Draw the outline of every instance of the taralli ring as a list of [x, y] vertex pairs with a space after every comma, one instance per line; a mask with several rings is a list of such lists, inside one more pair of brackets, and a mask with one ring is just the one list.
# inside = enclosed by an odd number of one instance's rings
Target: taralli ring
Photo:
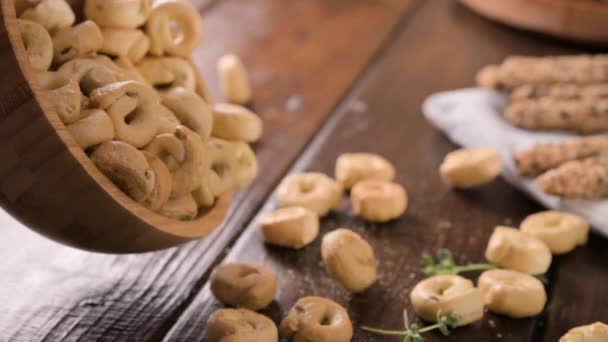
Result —
[[502, 168], [502, 158], [499, 152], [493, 149], [485, 148], [473, 148], [469, 149], [462, 149], [451, 152], [445, 158], [439, 169], [442, 178], [446, 184], [459, 188], [469, 188], [479, 186], [490, 182], [496, 178], [501, 172]]
[[244, 105], [250, 102], [252, 98], [252, 92], [247, 71], [241, 60], [236, 55], [230, 54], [222, 56], [218, 62], [217, 67], [218, 79], [219, 79], [222, 92], [226, 101], [232, 103]]
[[37, 79], [41, 86], [45, 91], [47, 95], [47, 99], [52, 103], [58, 115], [63, 123], [67, 125], [75, 122], [80, 119], [81, 113], [81, 106], [83, 97], [79, 85], [75, 80], [56, 72], [42, 72], [37, 75]]
[[226, 342], [231, 341], [235, 342], [242, 341], [278, 342], [278, 331], [276, 326], [272, 320], [263, 315], [247, 309], [219, 309], [210, 316], [207, 322], [207, 337], [209, 342]]
[[88, 20], [75, 26], [59, 30], [53, 37], [53, 46], [54, 56], [53, 60], [56, 65], [60, 65], [69, 60], [79, 57], [83, 57], [94, 54], [101, 49], [103, 44], [103, 37], [101, 31], [96, 23], [90, 20]]
[[343, 190], [339, 184], [324, 174], [315, 172], [296, 174], [288, 176], [282, 181], [277, 190], [277, 198], [280, 207], [301, 206], [309, 209], [315, 212], [320, 216], [324, 216], [331, 210], [336, 208], [339, 204]]
[[515, 271], [498, 269], [496, 270], [488, 270], [481, 274], [478, 280], [478, 287], [486, 306], [493, 312], [516, 318], [531, 317], [541, 313], [547, 300], [545, 289], [541, 281], [531, 275]]
[[202, 26], [200, 20], [198, 11], [193, 5], [186, 1], [180, 0], [163, 0], [155, 2], [146, 25], [146, 31], [151, 40], [151, 44], [150, 53], [157, 56], [161, 56], [166, 54], [185, 57], [189, 56], [194, 51], [202, 37]]
[[308, 209], [301, 207], [289, 207], [278, 209], [269, 213], [264, 214], [258, 221], [263, 238], [268, 243], [290, 248], [299, 249], [311, 243], [319, 235], [319, 218], [316, 213]]
[[358, 183], [351, 189], [350, 198], [352, 207], [355, 214], [368, 221], [375, 222], [386, 222], [399, 217], [404, 214], [407, 208], [408, 200], [406, 191], [402, 186], [394, 182], [375, 180], [365, 180]]
[[196, 90], [196, 78], [195, 71], [191, 63], [184, 59], [177, 57], [145, 57], [137, 66], [140, 73], [151, 85], [164, 89], [171, 89], [177, 87], [182, 87], [193, 92]]
[[578, 327], [572, 329], [566, 334], [560, 338], [559, 342], [608, 342], [608, 325], [604, 323], [600, 322], [595, 323]]
[[143, 31], [136, 29], [105, 28], [101, 30], [103, 38], [103, 44], [100, 50], [103, 53], [111, 56], [124, 57], [134, 63], [141, 61], [149, 51], [150, 45], [150, 40]]
[[341, 228], [333, 231], [327, 234], [323, 237], [321, 249], [322, 258], [328, 273], [339, 282], [348, 290], [355, 293], [361, 292], [370, 287], [376, 281], [376, 262], [373, 249], [361, 236], [347, 229]]
[[369, 153], [344, 153], [337, 158], [335, 169], [335, 175], [336, 179], [345, 189], [349, 189], [358, 182], [370, 179], [385, 181], [392, 181], [395, 176], [395, 168], [390, 162], [380, 155]]
[[124, 28], [133, 29], [143, 25], [146, 21], [150, 13], [152, 0], [85, 0], [84, 13], [86, 18], [94, 21], [104, 28]]
[[263, 129], [262, 120], [255, 114], [243, 106], [223, 103], [217, 104], [213, 107], [213, 112], [214, 122], [212, 136], [228, 140], [241, 141], [250, 143], [255, 142], [260, 139]]
[[160, 211], [161, 215], [179, 220], [187, 221], [195, 218], [198, 214], [198, 206], [195, 200], [191, 194], [187, 194], [182, 196], [172, 198], [161, 207]]
[[522, 232], [526, 233], [535, 237], [547, 244], [553, 254], [563, 254], [571, 251], [578, 246], [586, 244], [588, 238], [590, 227], [588, 223], [581, 217], [569, 213], [554, 211], [545, 211], [528, 216], [521, 224], [520, 228]]
[[141, 83], [133, 81], [113, 83], [93, 91], [90, 97], [91, 101], [106, 111], [113, 121], [117, 140], [124, 141], [138, 148], [142, 147], [149, 143], [154, 137], [158, 130], [160, 122], [156, 114], [160, 101], [157, 95], [152, 88]]
[[288, 336], [292, 337], [293, 342], [306, 342], [310, 341], [321, 342], [350, 342], [354, 331], [352, 325], [349, 315], [343, 307], [336, 303], [328, 299], [319, 297], [305, 297], [298, 300], [291, 309], [286, 318], [280, 323], [280, 331], [282, 335]]
[[211, 109], [203, 99], [199, 95], [194, 92], [181, 87], [176, 87], [162, 94], [162, 104], [167, 107], [183, 125], [189, 128], [198, 134], [205, 140], [211, 136], [211, 132], [214, 125], [213, 115]]
[[171, 174], [165, 163], [155, 155], [146, 151], [142, 151], [155, 176], [155, 180], [154, 187], [149, 197], [145, 200], [144, 205], [154, 211], [158, 211], [169, 201], [173, 186]]
[[505, 268], [535, 275], [545, 273], [548, 269], [552, 260], [552, 255], [548, 246], [540, 240], [517, 229], [508, 227], [498, 226], [495, 229], [489, 240], [485, 253], [485, 257], [489, 261]]
[[224, 304], [238, 307], [242, 307], [254, 310], [259, 310], [268, 306], [273, 300], [277, 290], [277, 282], [276, 275], [269, 269], [259, 265], [240, 263], [232, 263], [218, 266], [214, 270], [211, 276], [211, 290], [216, 298]]
[[455, 275], [438, 275], [423, 280], [416, 285], [410, 294], [410, 299], [416, 313], [423, 319], [430, 322], [436, 322], [439, 312], [452, 314], [457, 320], [459, 326], [466, 325], [482, 319], [484, 312], [484, 304], [479, 290], [475, 287], [471, 281], [462, 277]]
[[108, 141], [98, 146], [93, 152], [90, 157], [93, 162], [101, 172], [105, 174], [113, 183], [137, 202], [142, 202], [153, 192], [155, 180], [154, 173], [143, 154], [132, 146], [126, 143], [118, 141]]
[[65, 63], [58, 69], [57, 73], [63, 76], [73, 80], [78, 83], [82, 91], [85, 95], [89, 95], [94, 90], [100, 87], [113, 83], [121, 81], [122, 79], [118, 69], [113, 68], [102, 59], [88, 58], [75, 58]]
[[60, 29], [72, 26], [75, 21], [75, 15], [69, 4], [64, 0], [42, 0], [34, 7], [26, 9], [21, 15], [21, 18], [37, 22], [43, 26], [48, 31], [52, 34]]
[[47, 30], [41, 25], [33, 21], [18, 19], [17, 23], [26, 52], [32, 68], [38, 71], [47, 71], [51, 65], [53, 58], [53, 42]]
[[85, 150], [92, 146], [93, 146], [112, 140], [114, 137], [114, 127], [111, 118], [103, 110], [95, 109], [90, 109], [82, 112], [83, 117], [79, 120], [67, 126], [68, 129], [73, 137], [81, 148]]

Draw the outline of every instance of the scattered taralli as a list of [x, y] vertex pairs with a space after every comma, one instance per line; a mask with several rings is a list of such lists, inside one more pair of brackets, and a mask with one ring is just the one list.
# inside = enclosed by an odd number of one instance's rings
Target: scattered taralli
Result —
[[288, 176], [282, 181], [277, 190], [277, 198], [279, 207], [301, 206], [311, 210], [320, 216], [324, 216], [339, 205], [343, 191], [342, 186], [329, 177], [321, 173], [315, 172], [309, 172], [307, 173], [295, 174]]
[[369, 179], [385, 181], [392, 181], [395, 177], [395, 168], [389, 161], [380, 155], [369, 153], [344, 153], [338, 157], [335, 167], [335, 176], [337, 181], [346, 189], [350, 189], [358, 182]]
[[[259, 117], [249, 112], [235, 111], [233, 107], [220, 107], [216, 115], [194, 66], [189, 57], [199, 44], [202, 34], [202, 26], [197, 9], [187, 0], [83, 0], [83, 13], [75, 13], [67, 0], [16, 0], [17, 22], [24, 48], [38, 84], [60, 119], [74, 139], [104, 175], [136, 202], [162, 215], [179, 220], [192, 220], [214, 205], [220, 195], [247, 186], [257, 174], [257, 159], [247, 143], [259, 140], [262, 130], [262, 123]], [[224, 61], [228, 83], [242, 100], [245, 89], [248, 102], [252, 96], [248, 82], [242, 83], [241, 76], [246, 75], [241, 63], [233, 55], [231, 64]], [[214, 127], [214, 116], [218, 117], [218, 126]]]
[[350, 195], [351, 205], [355, 214], [368, 221], [373, 222], [386, 222], [399, 217], [403, 215], [407, 209], [408, 201], [406, 190], [400, 185], [396, 183], [388, 181], [372, 180], [365, 180], [355, 184], [351, 190]]
[[535, 237], [514, 228], [499, 226], [495, 228], [488, 242], [485, 254], [487, 260], [504, 268], [518, 271], [534, 275], [543, 274], [548, 270], [552, 260], [552, 255], [548, 246], [542, 241]]
[[303, 207], [291, 207], [281, 208], [263, 215], [258, 221], [263, 238], [268, 243], [290, 248], [299, 249], [311, 243], [319, 235], [319, 218], [316, 213]]
[[442, 180], [447, 184], [459, 188], [469, 188], [487, 184], [496, 178], [502, 172], [502, 158], [499, 152], [493, 149], [481, 148], [460, 149], [447, 154], [439, 169]]
[[564, 212], [552, 211], [545, 211], [528, 216], [520, 225], [521, 231], [537, 238], [545, 243], [550, 249], [553, 254], [564, 254], [569, 252], [578, 246], [586, 244], [588, 238], [590, 227], [588, 223], [582, 218], [578, 216]]
[[572, 329], [566, 334], [560, 338], [559, 342], [608, 342], [608, 325], [604, 323], [600, 322], [595, 322], [595, 323], [583, 326], [577, 327]]
[[247, 71], [241, 60], [235, 54], [229, 54], [221, 57], [217, 65], [218, 78], [220, 82], [221, 90], [226, 101], [231, 103], [244, 105], [250, 102], [252, 98], [252, 92]]
[[343, 307], [336, 303], [328, 299], [319, 297], [305, 297], [298, 300], [291, 309], [285, 319], [281, 322], [280, 327], [281, 335], [292, 337], [292, 342], [350, 342], [353, 334], [353, 327], [349, 315]]
[[480, 275], [477, 284], [485, 305], [493, 312], [516, 318], [531, 317], [541, 313], [546, 303], [547, 298], [544, 286], [538, 279], [528, 274], [510, 270], [495, 269], [486, 271]]
[[594, 199], [608, 196], [608, 156], [604, 155], [597, 157], [593, 157], [581, 160], [575, 160], [567, 162], [556, 168], [548, 171], [537, 178], [536, 183], [538, 187], [548, 194], [562, 197], [571, 198]]
[[271, 342], [278, 342], [278, 331], [276, 326], [272, 320], [263, 315], [247, 309], [219, 309], [210, 316], [207, 322], [207, 337], [209, 342], [248, 341]]
[[277, 282], [276, 275], [270, 269], [258, 265], [242, 263], [231, 263], [218, 266], [214, 270], [211, 276], [211, 291], [218, 300], [227, 305], [255, 310], [260, 310], [268, 306], [273, 300], [277, 290]]
[[334, 278], [348, 290], [355, 293], [362, 292], [371, 286], [376, 281], [376, 262], [373, 249], [359, 234], [344, 228], [340, 228], [328, 233], [323, 237], [321, 249], [321, 254], [327, 273]]
[[482, 319], [484, 314], [484, 305], [480, 291], [474, 287], [473, 282], [458, 275], [437, 275], [423, 280], [416, 285], [410, 294], [410, 300], [416, 313], [423, 319], [430, 322], [436, 322], [439, 312], [452, 314], [457, 320], [459, 326], [463, 326]]

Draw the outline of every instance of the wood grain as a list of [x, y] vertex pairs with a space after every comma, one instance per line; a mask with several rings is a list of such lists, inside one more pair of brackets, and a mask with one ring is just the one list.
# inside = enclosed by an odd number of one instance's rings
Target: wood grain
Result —
[[[259, 178], [250, 188], [236, 195], [226, 225], [206, 239], [162, 252], [139, 255], [112, 256], [82, 252], [42, 239], [5, 215], [0, 218], [0, 257], [4, 261], [0, 267], [4, 274], [0, 288], [0, 341], [54, 341], [58, 340], [147, 341], [159, 340], [202, 285], [206, 272], [226, 247], [243, 228], [277, 182], [325, 120], [338, 101], [374, 56], [403, 13], [409, 9], [411, 1], [391, 0], [373, 2], [362, 0], [339, 2], [328, 0], [294, 1], [270, 0], [197, 1], [204, 12], [205, 41], [194, 59], [211, 79], [211, 90], [218, 94], [213, 71], [216, 58], [227, 51], [234, 51], [241, 56], [251, 71], [253, 85], [256, 92], [254, 108], [263, 118], [267, 131], [256, 148], [261, 166]], [[119, 226], [123, 222], [108, 222]]]
[[[278, 323], [298, 298], [309, 295], [327, 296], [347, 307], [356, 326], [367, 325], [397, 329], [402, 327], [402, 309], [413, 312], [407, 294], [422, 277], [419, 264], [422, 253], [432, 253], [443, 247], [451, 248], [459, 261], [482, 261], [487, 240], [494, 227], [499, 224], [516, 225], [527, 215], [542, 208], [502, 181], [472, 191], [452, 191], [442, 184], [436, 173], [443, 156], [456, 147], [424, 121], [419, 106], [429, 94], [437, 91], [472, 86], [475, 73], [482, 65], [498, 62], [509, 54], [548, 54], [573, 53], [581, 50], [521, 33], [483, 20], [462, 7], [446, 1], [418, 1], [417, 10], [402, 22], [400, 34], [386, 55], [378, 60], [348, 95], [327, 124], [296, 163], [291, 172], [310, 170], [333, 174], [334, 162], [338, 155], [344, 152], [362, 151], [382, 154], [395, 163], [398, 173], [397, 180], [409, 190], [410, 206], [404, 218], [385, 224], [368, 224], [353, 216], [346, 198], [339, 211], [322, 220], [322, 234], [340, 227], [348, 227], [361, 234], [374, 247], [379, 263], [379, 279], [373, 287], [360, 295], [350, 295], [324, 272], [320, 256], [320, 238], [303, 250], [296, 251], [265, 245], [258, 234], [258, 227], [254, 219], [223, 262], [236, 261], [256, 262], [268, 265], [278, 273], [280, 289], [274, 303], [264, 312]], [[488, 313], [484, 320], [454, 332], [449, 341], [539, 341], [545, 315], [528, 319], [510, 319]], [[207, 317], [220, 306], [206, 284], [202, 291], [173, 328], [165, 341], [205, 341], [204, 333]], [[368, 334], [357, 329], [353, 341], [402, 341], [397, 337], [391, 339]], [[261, 213], [274, 209], [273, 199], [267, 201]], [[443, 337], [431, 334], [426, 341], [445, 341]], [[554, 264], [559, 279], [560, 261]], [[593, 269], [600, 274], [599, 265]]]

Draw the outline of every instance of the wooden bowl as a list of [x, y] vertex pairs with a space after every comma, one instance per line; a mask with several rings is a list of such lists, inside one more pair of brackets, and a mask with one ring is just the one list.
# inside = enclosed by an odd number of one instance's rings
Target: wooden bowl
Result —
[[462, 0], [460, 1], [476, 12], [491, 19], [516, 27], [534, 31], [565, 39], [608, 46], [608, 5], [597, 0]]
[[[220, 196], [215, 206], [192, 221], [179, 221], [165, 217], [151, 211], [132, 200], [99, 171], [73, 139], [46, 98], [35, 80], [17, 28], [14, 0], [2, 1], [0, 9], [0, 157], [0, 205], [13, 216], [30, 228], [43, 235], [65, 244], [92, 251], [115, 253], [145, 252], [174, 246], [206, 235], [222, 224], [232, 197], [228, 194]], [[203, 80], [199, 79], [199, 93], [209, 100]], [[70, 1], [77, 4], [83, 1]]]

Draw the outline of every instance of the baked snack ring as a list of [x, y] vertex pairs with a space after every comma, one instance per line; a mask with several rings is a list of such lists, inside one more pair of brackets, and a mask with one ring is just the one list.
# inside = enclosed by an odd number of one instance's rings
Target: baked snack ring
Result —
[[58, 115], [63, 123], [68, 125], [78, 120], [81, 114], [81, 103], [83, 98], [78, 82], [57, 72], [43, 72], [38, 74], [37, 75], [37, 79], [47, 95], [47, 99], [52, 103]]
[[69, 60], [79, 57], [83, 57], [94, 54], [101, 49], [104, 40], [99, 26], [91, 20], [87, 20], [73, 27], [62, 29], [55, 33], [53, 37], [53, 46], [54, 56], [53, 60], [56, 65], [60, 65]]
[[263, 315], [247, 309], [217, 309], [209, 318], [207, 322], [207, 337], [209, 342], [237, 342], [242, 341], [277, 342], [279, 338], [277, 328], [273, 321], [269, 318]]
[[85, 95], [89, 95], [94, 89], [113, 83], [118, 82], [123, 80], [121, 75], [116, 66], [110, 64], [102, 58], [75, 58], [63, 64], [57, 71], [61, 75], [77, 82]]
[[320, 216], [326, 215], [329, 211], [334, 209], [339, 205], [343, 191], [342, 186], [332, 179], [322, 173], [314, 172], [289, 175], [282, 181], [277, 190], [277, 199], [280, 207], [297, 206], [301, 206], [309, 209], [315, 212]]
[[247, 308], [253, 310], [260, 310], [268, 306], [272, 301], [277, 291], [277, 279], [275, 273], [267, 267], [255, 264], [243, 263], [226, 263], [218, 266], [214, 269], [210, 279], [210, 287], [213, 294], [218, 300], [227, 305]]
[[31, 67], [38, 71], [47, 71], [51, 65], [53, 58], [53, 41], [47, 30], [41, 25], [33, 21], [18, 19], [17, 24]]
[[168, 108], [182, 124], [195, 132], [205, 140], [211, 136], [211, 132], [214, 125], [213, 115], [211, 109], [203, 99], [199, 95], [194, 92], [181, 87], [176, 87], [162, 94], [162, 104]]
[[69, 4], [64, 0], [42, 0], [35, 6], [27, 9], [21, 14], [21, 18], [37, 22], [43, 26], [48, 31], [52, 34], [60, 29], [72, 26], [75, 21], [75, 15]]
[[86, 18], [95, 21], [102, 27], [119, 28], [127, 28], [131, 29], [139, 27], [145, 23], [150, 13], [152, 0], [85, 0], [84, 13]]
[[135, 81], [126, 81], [122, 82], [113, 83], [97, 89], [92, 92], [90, 98], [92, 102], [108, 113], [114, 124], [116, 139], [126, 142], [138, 148], [145, 146], [153, 139], [159, 128], [160, 122], [156, 114], [160, 104], [158, 96], [153, 89], [146, 85]]
[[346, 310], [338, 304], [328, 299], [320, 297], [305, 297], [298, 300], [290, 310], [287, 316], [280, 324], [280, 331], [282, 335], [291, 336], [293, 342], [307, 342], [311, 341], [320, 342], [346, 342], [351, 341], [353, 333], [352, 323]]
[[146, 31], [151, 40], [150, 54], [158, 56], [170, 55], [186, 57], [191, 55], [198, 45], [202, 36], [202, 26], [198, 11], [193, 5], [186, 1], [180, 0], [163, 0], [155, 2], [146, 25]]
[[112, 56], [118, 56], [128, 58], [131, 62], [136, 63], [140, 61], [148, 53], [150, 46], [150, 40], [143, 31], [136, 29], [114, 28], [103, 28], [101, 31], [103, 38], [103, 44], [99, 51], [103, 53]]
[[196, 76], [195, 71], [191, 63], [183, 58], [175, 57], [145, 57], [137, 66], [139, 72], [152, 86], [164, 89], [171, 89], [177, 87], [182, 87], [193, 92], [196, 90]]
[[98, 109], [90, 109], [82, 111], [82, 118], [75, 122], [67, 126], [68, 130], [81, 148], [85, 150], [92, 146], [94, 146], [113, 139], [114, 137], [114, 127], [111, 119], [105, 111]]

